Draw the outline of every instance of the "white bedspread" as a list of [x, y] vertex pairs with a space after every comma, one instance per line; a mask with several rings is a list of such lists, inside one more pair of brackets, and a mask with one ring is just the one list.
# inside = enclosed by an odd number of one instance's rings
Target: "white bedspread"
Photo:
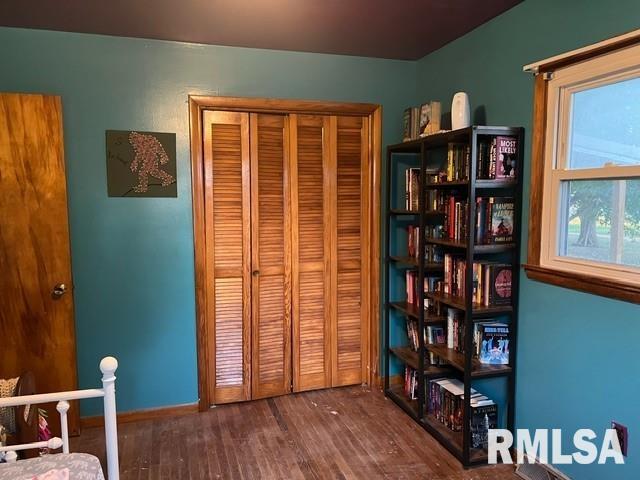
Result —
[[69, 454], [51, 454], [38, 458], [18, 461], [11, 463], [0, 463], [0, 480], [29, 480], [36, 475], [42, 474], [53, 469], [58, 469], [69, 468], [70, 472], [70, 480], [105, 480], [99, 460], [95, 456], [81, 453], [71, 453]]

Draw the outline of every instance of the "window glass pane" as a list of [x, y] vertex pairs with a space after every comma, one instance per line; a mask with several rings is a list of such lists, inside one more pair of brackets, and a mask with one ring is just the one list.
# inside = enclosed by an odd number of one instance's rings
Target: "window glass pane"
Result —
[[617, 165], [640, 165], [640, 77], [598, 87], [572, 94], [572, 101], [568, 159], [568, 167], [574, 169], [603, 167], [607, 162]]
[[627, 180], [583, 180], [562, 182], [563, 200], [560, 211], [559, 255], [601, 262], [633, 266], [640, 266], [640, 179], [635, 178]]

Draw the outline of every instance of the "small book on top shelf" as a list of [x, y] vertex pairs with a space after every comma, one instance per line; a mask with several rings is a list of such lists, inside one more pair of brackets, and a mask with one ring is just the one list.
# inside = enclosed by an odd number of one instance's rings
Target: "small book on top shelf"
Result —
[[441, 111], [441, 106], [440, 102], [434, 101], [421, 104], [420, 111], [420, 117], [419, 136], [422, 137], [436, 133], [440, 131]]
[[403, 115], [403, 142], [414, 140], [419, 137], [420, 129], [420, 107], [409, 107], [404, 110]]

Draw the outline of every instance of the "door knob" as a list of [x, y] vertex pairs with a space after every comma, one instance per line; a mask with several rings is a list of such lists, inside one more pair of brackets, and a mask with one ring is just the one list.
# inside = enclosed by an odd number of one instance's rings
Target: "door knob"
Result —
[[258, 276], [260, 273], [260, 271], [258, 270], [254, 270], [252, 273], [253, 276]]
[[52, 298], [57, 299], [61, 297], [65, 294], [67, 290], [67, 286], [63, 283], [59, 283], [54, 286], [52, 293]]

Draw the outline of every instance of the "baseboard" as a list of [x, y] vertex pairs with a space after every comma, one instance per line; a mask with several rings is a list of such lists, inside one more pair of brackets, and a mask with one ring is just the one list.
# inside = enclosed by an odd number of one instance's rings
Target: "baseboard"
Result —
[[[180, 416], [196, 413], [198, 413], [198, 403], [185, 404], [147, 409], [118, 413], [117, 416], [118, 423], [127, 423], [162, 418]], [[101, 414], [97, 416], [82, 417], [80, 423], [82, 428], [100, 427], [104, 425], [104, 418]]]

